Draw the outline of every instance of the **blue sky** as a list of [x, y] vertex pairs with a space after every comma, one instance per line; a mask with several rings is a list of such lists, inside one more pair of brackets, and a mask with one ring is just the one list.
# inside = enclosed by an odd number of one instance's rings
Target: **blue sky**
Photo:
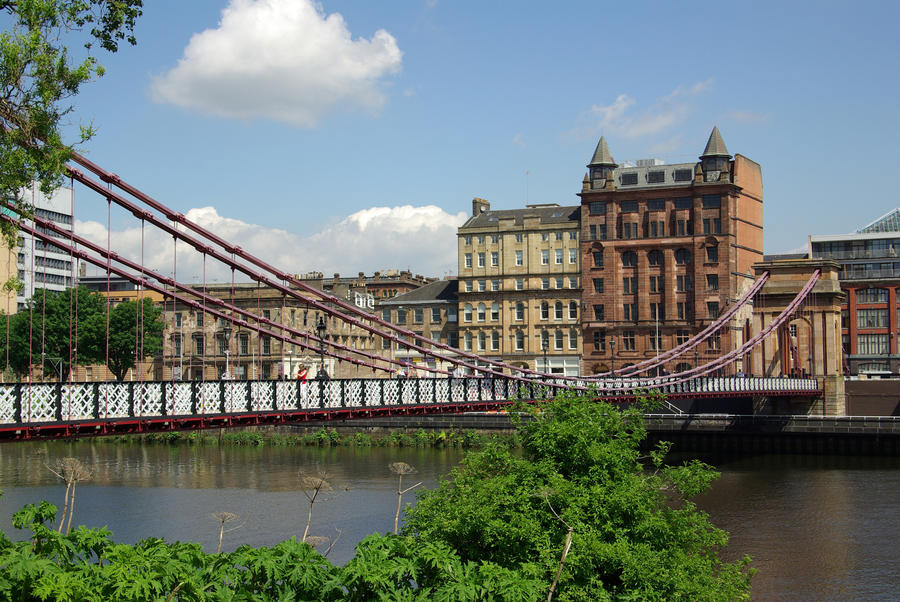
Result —
[[[455, 228], [470, 213], [472, 196], [487, 198], [494, 208], [521, 208], [528, 201], [576, 205], [585, 167], [602, 132], [618, 162], [654, 156], [669, 162], [696, 161], [714, 124], [719, 126], [729, 150], [761, 163], [764, 177], [765, 252], [782, 252], [804, 245], [807, 235], [849, 232], [900, 205], [893, 177], [898, 138], [898, 5], [889, 2], [617, 3], [581, 2], [503, 3], [438, 0], [384, 2], [281, 0], [184, 1], [150, 0], [137, 27], [138, 45], [103, 59], [107, 74], [77, 98], [76, 119], [93, 122], [99, 133], [84, 149], [90, 158], [172, 206], [289, 270], [351, 273], [398, 267], [437, 277], [455, 272]], [[95, 236], [105, 228], [105, 205], [78, 192], [78, 217]], [[135, 225], [117, 216], [111, 226], [121, 245], [135, 244]]]

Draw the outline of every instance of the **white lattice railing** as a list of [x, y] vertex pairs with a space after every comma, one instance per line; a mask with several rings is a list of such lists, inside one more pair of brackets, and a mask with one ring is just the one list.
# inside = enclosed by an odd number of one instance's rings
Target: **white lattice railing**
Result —
[[404, 406], [413, 404], [458, 403], [520, 399], [547, 399], [566, 387], [583, 387], [590, 394], [605, 397], [632, 396], [640, 392], [656, 391], [671, 395], [691, 395], [777, 394], [781, 392], [816, 392], [818, 388], [817, 380], [798, 378], [705, 377], [682, 382], [673, 382], [664, 378], [604, 379], [587, 381], [531, 380], [496, 378], [314, 380], [304, 383], [285, 381], [132, 382], [74, 383], [68, 384], [32, 383], [0, 384], [0, 424], [18, 424], [110, 419], [119, 418], [234, 414], [349, 408]]

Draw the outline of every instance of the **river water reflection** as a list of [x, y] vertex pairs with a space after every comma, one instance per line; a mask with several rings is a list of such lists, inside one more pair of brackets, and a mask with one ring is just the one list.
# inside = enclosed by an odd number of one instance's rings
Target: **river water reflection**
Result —
[[[298, 487], [298, 470], [325, 470], [338, 491], [314, 508], [312, 534], [332, 537], [343, 532], [329, 559], [341, 564], [352, 556], [355, 544], [368, 533], [392, 531], [397, 478], [388, 471], [388, 463], [401, 460], [415, 466], [420, 473], [404, 479], [404, 487], [420, 480], [430, 488], [462, 458], [461, 451], [406, 448], [213, 447], [124, 444], [86, 441], [13, 443], [0, 445], [0, 528], [10, 536], [17, 536], [8, 518], [22, 505], [44, 499], [61, 506], [63, 487], [46, 467], [65, 455], [77, 457], [94, 470], [93, 478], [77, 487], [75, 523], [110, 527], [117, 542], [131, 543], [153, 535], [170, 540], [197, 541], [210, 551], [216, 549], [217, 525], [209, 513], [223, 510], [239, 514], [244, 526], [224, 536], [226, 551], [243, 544], [270, 545], [303, 533], [307, 502]], [[717, 525], [732, 533], [728, 559], [751, 555], [758, 572], [752, 585], [755, 599], [886, 599], [896, 597], [900, 566], [893, 547], [900, 515], [900, 458], [812, 458], [798, 455], [711, 459], [723, 473], [710, 492], [697, 500]]]

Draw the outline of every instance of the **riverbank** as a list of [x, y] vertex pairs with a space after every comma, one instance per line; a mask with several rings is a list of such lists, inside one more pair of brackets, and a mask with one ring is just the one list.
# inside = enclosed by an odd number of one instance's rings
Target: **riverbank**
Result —
[[96, 442], [106, 444], [145, 444], [213, 446], [272, 447], [353, 447], [463, 449], [480, 448], [492, 441], [500, 441], [511, 446], [519, 446], [519, 439], [516, 432], [499, 432], [487, 433], [469, 429], [379, 429], [372, 431], [338, 429], [323, 427], [316, 429], [305, 428], [303, 433], [289, 427], [269, 428], [221, 429], [213, 431], [178, 431], [140, 435], [127, 435], [96, 438]]

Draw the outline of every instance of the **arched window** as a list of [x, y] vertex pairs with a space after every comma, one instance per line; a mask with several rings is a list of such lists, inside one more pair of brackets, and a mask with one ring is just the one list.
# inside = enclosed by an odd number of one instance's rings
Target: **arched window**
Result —
[[541, 334], [541, 348], [544, 349], [549, 349], [549, 332], [547, 331], [542, 331]]
[[467, 303], [464, 307], [464, 320], [467, 322], [471, 322], [472, 320], [473, 309], [472, 305]]
[[525, 305], [521, 302], [517, 302], [515, 308], [515, 320], [524, 320], [525, 309]]
[[569, 319], [577, 319], [578, 315], [578, 301], [571, 301], [569, 305]]
[[563, 318], [563, 304], [560, 300], [555, 303], [555, 319], [558, 320], [562, 320]]
[[479, 322], [485, 321], [486, 317], [486, 307], [484, 303], [479, 303], [477, 307], [477, 318]]
[[691, 260], [691, 255], [689, 251], [682, 248], [675, 251], [675, 261], [677, 265], [682, 265], [689, 264]]
[[680, 373], [685, 372], [691, 369], [693, 367], [688, 363], [683, 363], [685, 362], [681, 363], [678, 363], [675, 367], [675, 371], [676, 373]]
[[544, 300], [541, 304], [541, 319], [544, 320], [548, 320], [549, 318], [549, 303], [545, 301]]
[[578, 340], [578, 333], [576, 329], [571, 329], [569, 332], [569, 349], [573, 350], [577, 348]]
[[500, 306], [498, 302], [493, 302], [491, 308], [491, 321], [499, 321]]
[[637, 267], [637, 254], [633, 251], [627, 251], [622, 254], [622, 263], [623, 267]]
[[524, 350], [524, 333], [521, 331], [515, 331], [515, 348], [518, 352]]
[[486, 339], [486, 335], [483, 331], [478, 333], [478, 350], [481, 351], [485, 350]]
[[562, 330], [556, 330], [555, 333], [555, 344], [554, 348], [557, 350], [561, 350], [563, 348], [563, 344], [564, 336]]
[[472, 333], [470, 332], [466, 332], [464, 338], [464, 346], [465, 350], [470, 351], [472, 350], [472, 344], [473, 340]]
[[661, 266], [663, 263], [663, 255], [661, 251], [655, 249], [648, 252], [648, 259], [649, 265], [654, 266]]
[[500, 336], [498, 331], [493, 331], [491, 334], [491, 350], [499, 350], [500, 344]]

